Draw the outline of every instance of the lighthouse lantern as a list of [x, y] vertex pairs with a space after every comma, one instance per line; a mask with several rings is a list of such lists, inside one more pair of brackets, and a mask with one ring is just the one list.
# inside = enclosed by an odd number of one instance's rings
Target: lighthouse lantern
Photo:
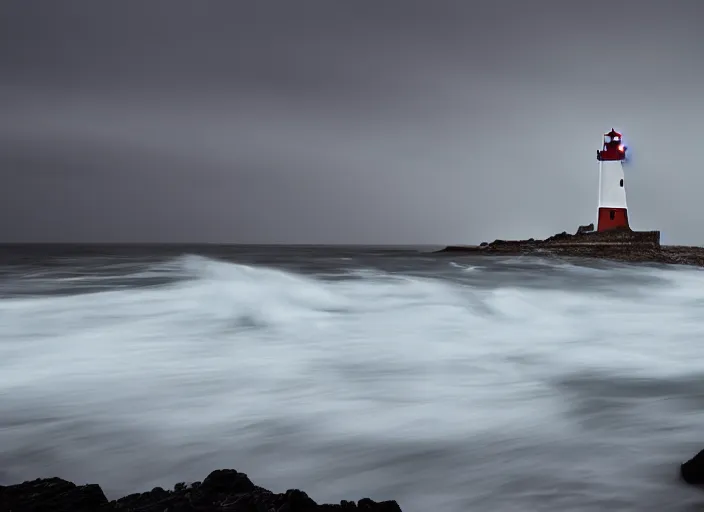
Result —
[[622, 135], [613, 129], [608, 133], [604, 134], [603, 138], [603, 142], [601, 150], [597, 150], [597, 160], [602, 161], [618, 161], [625, 160], [626, 156], [627, 147], [623, 145]]
[[596, 152], [599, 163], [599, 197], [597, 227], [597, 231], [605, 231], [615, 229], [630, 229], [628, 218], [624, 177], [623, 163], [626, 158], [627, 147], [623, 145], [622, 134], [613, 129], [609, 132], [604, 134], [602, 148]]

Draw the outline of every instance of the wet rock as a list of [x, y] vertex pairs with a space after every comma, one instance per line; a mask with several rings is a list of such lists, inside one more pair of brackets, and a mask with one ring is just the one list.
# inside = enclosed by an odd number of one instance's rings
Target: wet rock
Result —
[[218, 470], [214, 471], [207, 476], [200, 486], [201, 491], [207, 493], [215, 493], [238, 494], [254, 491], [256, 487], [245, 474], [234, 470], [225, 469], [227, 470]]
[[357, 503], [348, 500], [335, 505], [329, 504], [319, 505], [303, 491], [294, 488], [278, 494], [255, 485], [246, 474], [230, 469], [214, 471], [201, 482], [195, 482], [191, 484], [179, 483], [170, 491], [158, 487], [143, 493], [137, 493], [109, 502], [98, 484], [77, 486], [73, 483], [58, 478], [40, 479], [0, 488], [0, 512], [241, 512], [327, 512], [349, 510], [372, 512], [402, 512], [396, 501], [375, 502], [367, 498], [362, 499]]
[[0, 488], [0, 512], [97, 512], [110, 510], [108, 501], [100, 487], [93, 484], [89, 485], [77, 486], [73, 483], [59, 478], [30, 480], [20, 484]]
[[686, 265], [704, 267], [704, 247], [688, 246], [672, 246], [660, 245], [660, 231], [634, 231], [628, 228], [599, 232], [585, 230], [591, 226], [580, 226], [581, 231], [574, 235], [563, 232], [542, 240], [496, 240], [490, 243], [482, 242], [481, 246], [448, 246], [437, 253], [481, 254], [482, 256], [535, 255], [542, 257], [549, 255], [561, 257], [592, 258], [633, 263], [650, 263]]
[[687, 483], [693, 485], [704, 485], [704, 450], [702, 450], [689, 460], [681, 464], [680, 470], [681, 478]]
[[576, 235], [579, 235], [593, 232], [594, 230], [594, 225], [595, 224], [591, 223], [588, 225], [580, 225], [577, 230]]

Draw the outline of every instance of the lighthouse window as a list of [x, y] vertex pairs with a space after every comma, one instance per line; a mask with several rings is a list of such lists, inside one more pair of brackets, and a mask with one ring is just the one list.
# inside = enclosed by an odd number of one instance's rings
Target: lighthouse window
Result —
[[620, 181], [620, 187], [623, 187], [624, 185], [624, 181], [622, 178]]
[[610, 220], [614, 220], [615, 218], [615, 212], [616, 211], [612, 210], [610, 212]]

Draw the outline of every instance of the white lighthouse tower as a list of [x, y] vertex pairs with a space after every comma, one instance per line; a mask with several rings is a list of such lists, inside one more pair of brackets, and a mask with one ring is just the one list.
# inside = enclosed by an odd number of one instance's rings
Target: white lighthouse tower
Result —
[[628, 218], [623, 163], [626, 158], [627, 147], [623, 146], [622, 135], [613, 129], [608, 133], [604, 134], [602, 149], [597, 151], [597, 159], [599, 163], [599, 193], [597, 231], [605, 231], [615, 229], [630, 229]]

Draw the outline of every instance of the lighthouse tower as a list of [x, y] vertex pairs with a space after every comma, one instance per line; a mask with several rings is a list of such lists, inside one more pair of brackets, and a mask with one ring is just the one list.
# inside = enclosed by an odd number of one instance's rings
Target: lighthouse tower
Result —
[[622, 135], [613, 129], [608, 133], [604, 134], [602, 149], [597, 151], [597, 159], [599, 163], [599, 194], [597, 232], [605, 231], [619, 228], [624, 229], [630, 229], [628, 218], [624, 178], [623, 163], [626, 157], [626, 148], [622, 142]]

